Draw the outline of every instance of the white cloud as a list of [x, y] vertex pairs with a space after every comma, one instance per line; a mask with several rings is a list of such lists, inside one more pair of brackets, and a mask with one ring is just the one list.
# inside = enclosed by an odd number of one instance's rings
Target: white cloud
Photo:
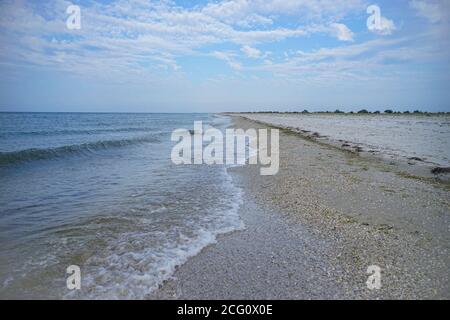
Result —
[[370, 30], [371, 31], [374, 33], [381, 35], [391, 35], [396, 29], [395, 23], [391, 20], [385, 17], [381, 16], [380, 23], [380, 25]]
[[[244, 46], [243, 53], [256, 58], [258, 54], [251, 45], [282, 40], [295, 37], [302, 37], [318, 32], [329, 32], [326, 30], [309, 26], [272, 27], [273, 21], [283, 15], [291, 15], [319, 17], [316, 26], [326, 17], [333, 18], [344, 14], [361, 0], [295, 0], [257, 0], [253, 1], [241, 0], [225, 0], [188, 9], [178, 6], [172, 1], [117, 0], [106, 5], [95, 2], [87, 6], [82, 6], [82, 28], [75, 33], [71, 32], [65, 28], [65, 9], [70, 2], [63, 0], [56, 0], [46, 4], [37, 6], [30, 2], [24, 0], [17, 2], [0, 2], [0, 26], [3, 32], [0, 36], [0, 44], [3, 50], [0, 55], [19, 63], [39, 65], [43, 63], [47, 66], [65, 69], [74, 68], [73, 72], [79, 73], [90, 72], [97, 66], [107, 68], [108, 64], [114, 65], [115, 70], [142, 69], [151, 62], [160, 65], [165, 65], [174, 71], [180, 69], [175, 60], [180, 56], [202, 54], [198, 51], [202, 46], [224, 43], [232, 43]], [[342, 33], [341, 38], [349, 37]], [[103, 72], [92, 72], [97, 75]]]
[[212, 56], [218, 59], [225, 61], [233, 70], [238, 71], [242, 70], [242, 65], [234, 59], [235, 54], [230, 52], [216, 51], [215, 51], [211, 53]]
[[384, 17], [381, 17], [381, 27], [379, 31], [380, 34], [385, 35], [389, 35], [393, 33], [396, 29], [396, 27], [393, 21], [388, 19]]
[[[335, 59], [345, 60], [345, 46], [337, 48], [332, 54], [325, 49], [309, 54], [299, 55], [293, 60], [289, 59], [282, 68], [275, 52], [268, 61], [268, 52], [262, 52], [254, 47], [259, 44], [312, 35], [318, 33], [331, 35], [342, 41], [354, 41], [354, 33], [338, 19], [361, 5], [361, 0], [225, 0], [183, 9], [171, 1], [119, 0], [108, 4], [96, 3], [82, 8], [82, 29], [74, 33], [65, 28], [65, 7], [70, 3], [63, 0], [55, 0], [43, 7], [24, 2], [0, 2], [0, 11], [6, 13], [0, 16], [0, 40], [0, 58], [4, 61], [53, 68], [85, 75], [122, 74], [126, 77], [144, 75], [158, 77], [163, 71], [169, 74], [182, 73], [182, 69], [178, 64], [178, 58], [188, 55], [201, 56], [205, 54], [205, 47], [214, 52], [211, 55], [226, 62], [232, 69], [237, 71], [249, 68], [240, 59], [243, 55], [256, 59], [264, 67], [269, 65], [275, 70], [279, 68], [296, 72], [299, 62], [312, 64], [305, 67], [312, 72], [316, 62], [330, 55]], [[390, 34], [396, 28], [393, 22], [383, 17], [381, 34]], [[308, 18], [299, 20], [298, 24], [274, 23], [281, 22], [283, 15]], [[222, 44], [238, 46], [241, 52], [225, 52], [213, 46]], [[363, 51], [360, 46], [352, 46], [352, 52]]]
[[[255, 70], [272, 72], [288, 79], [298, 79], [320, 81], [327, 79], [349, 79], [366, 80], [391, 76], [392, 71], [388, 71], [397, 68], [392, 64], [384, 62], [393, 60], [400, 61], [431, 61], [436, 60], [436, 52], [431, 48], [416, 46], [416, 50], [412, 53], [410, 47], [412, 39], [406, 38], [379, 38], [367, 42], [336, 47], [324, 48], [308, 52], [298, 51], [282, 61], [275, 62], [254, 67]], [[415, 42], [420, 43], [418, 38]]]
[[271, 18], [256, 14], [250, 14], [250, 15], [243, 19], [236, 22], [236, 25], [246, 28], [250, 28], [258, 26], [266, 26], [271, 25], [273, 24], [273, 20]]
[[331, 33], [338, 39], [342, 41], [353, 41], [354, 33], [344, 24], [338, 23], [334, 23], [330, 25], [331, 29]]
[[295, 16], [302, 20], [309, 19], [321, 19], [328, 18], [334, 20], [347, 14], [348, 12], [362, 10], [365, 1], [359, 0], [225, 0], [214, 3], [209, 3], [203, 10], [204, 13], [228, 23], [235, 23], [247, 19], [249, 15], [255, 15], [267, 17], [271, 15], [288, 15]]
[[[448, 8], [446, 12], [442, 7], [443, 3], [426, 1], [416, 0], [410, 1], [410, 6], [416, 11], [418, 15], [425, 18], [433, 23], [437, 23], [442, 21], [444, 13], [445, 14], [449, 15]], [[447, 5], [448, 6], [448, 2]]]
[[261, 51], [255, 48], [253, 48], [247, 45], [244, 45], [241, 49], [241, 50], [247, 57], [252, 58], [258, 58], [262, 56]]

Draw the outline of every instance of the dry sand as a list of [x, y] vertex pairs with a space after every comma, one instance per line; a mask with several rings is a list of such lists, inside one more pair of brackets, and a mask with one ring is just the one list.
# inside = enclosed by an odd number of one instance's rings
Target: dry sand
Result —
[[[235, 182], [244, 192], [244, 202], [239, 212], [246, 226], [244, 230], [220, 236], [215, 244], [209, 246], [178, 269], [172, 278], [147, 297], [154, 299], [401, 299], [450, 299], [449, 265], [449, 220], [450, 209], [448, 184], [403, 174], [387, 163], [313, 141], [296, 133], [284, 129], [280, 134], [280, 172], [274, 176], [261, 176], [257, 165], [229, 169]], [[366, 285], [367, 269], [371, 264], [382, 267], [381, 290], [369, 290]], [[235, 128], [261, 128], [265, 125], [234, 116]]]

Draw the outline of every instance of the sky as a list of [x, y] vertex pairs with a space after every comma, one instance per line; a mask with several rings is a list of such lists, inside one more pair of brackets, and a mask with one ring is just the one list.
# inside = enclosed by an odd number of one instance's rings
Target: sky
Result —
[[[450, 111], [450, 0], [397, 0], [393, 1], [335, 0], [220, 0], [213, 1], [173, 0], [53, 1], [0, 0], [0, 111], [163, 112], [206, 112], [275, 110], [282, 111], [357, 110], [365, 108], [371, 111], [389, 109], [399, 110]], [[71, 4], [80, 7], [79, 22], [73, 15]]]

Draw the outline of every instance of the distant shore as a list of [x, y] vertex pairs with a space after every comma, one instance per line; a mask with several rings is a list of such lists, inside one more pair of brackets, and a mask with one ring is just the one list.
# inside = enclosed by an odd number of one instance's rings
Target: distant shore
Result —
[[392, 110], [378, 111], [371, 111], [364, 109], [357, 111], [343, 111], [339, 110], [331, 111], [310, 111], [306, 110], [300, 111], [254, 111], [232, 112], [224, 112], [223, 114], [237, 115], [242, 114], [301, 114], [305, 115], [310, 114], [316, 114], [341, 115], [365, 115], [369, 114], [380, 115], [412, 115], [421, 116], [446, 115], [450, 115], [450, 112], [438, 111], [437, 112], [421, 111], [417, 110], [413, 111], [396, 111]]
[[[243, 189], [244, 201], [239, 213], [246, 226], [245, 230], [233, 232], [219, 237], [217, 243], [209, 246], [178, 268], [172, 279], [164, 283], [159, 290], [150, 294], [148, 298], [189, 299], [259, 299], [411, 299], [450, 299], [449, 262], [449, 190], [444, 185], [405, 176], [374, 160], [308, 139], [295, 132], [285, 130], [280, 133], [280, 172], [274, 176], [260, 176], [258, 166], [248, 166], [229, 169], [237, 186]], [[366, 285], [367, 267], [377, 265], [382, 269], [381, 290], [369, 290]], [[236, 128], [264, 128], [268, 126], [237, 115], [233, 117]]]
[[231, 116], [236, 115], [261, 124], [293, 132], [300, 135], [304, 138], [320, 143], [324, 143], [348, 152], [356, 153], [364, 157], [375, 157], [385, 161], [407, 176], [450, 184], [450, 129], [450, 114], [429, 114], [426, 118], [424, 113], [417, 114], [415, 118], [409, 118], [409, 116], [385, 114], [386, 118], [375, 118], [383, 115], [373, 114], [346, 114], [346, 120], [339, 120], [340, 114], [332, 113], [269, 113], [260, 112], [256, 113], [247, 113], [227, 114]]

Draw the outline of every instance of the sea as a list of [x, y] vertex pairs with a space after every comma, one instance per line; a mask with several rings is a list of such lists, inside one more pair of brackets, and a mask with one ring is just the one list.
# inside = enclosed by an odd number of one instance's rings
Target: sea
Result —
[[[176, 268], [216, 240], [217, 235], [244, 228], [238, 213], [241, 200], [241, 190], [234, 185], [225, 165], [174, 165], [170, 157], [175, 142], [171, 141], [172, 131], [179, 128], [192, 129], [195, 121], [223, 130], [232, 123], [229, 117], [209, 114], [53, 113], [0, 113], [0, 298], [5, 299], [145, 299], [166, 280], [172, 276]], [[67, 268], [74, 265], [80, 268], [80, 290], [70, 290], [67, 286]]]

